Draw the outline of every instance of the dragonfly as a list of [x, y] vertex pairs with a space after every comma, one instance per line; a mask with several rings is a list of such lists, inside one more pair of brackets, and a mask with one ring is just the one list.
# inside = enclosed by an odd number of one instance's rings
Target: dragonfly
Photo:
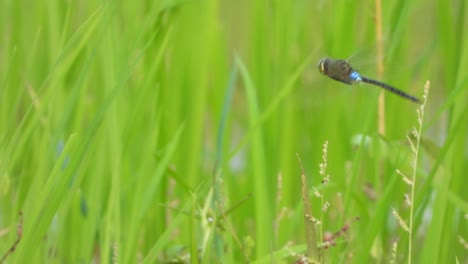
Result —
[[351, 85], [363, 82], [377, 86], [382, 88], [392, 93], [416, 103], [421, 103], [421, 100], [398, 89], [392, 86], [379, 81], [368, 78], [363, 76], [355, 70], [352, 67], [347, 60], [335, 59], [327, 57], [322, 59], [321, 59], [318, 65], [318, 68], [321, 73], [337, 81]]

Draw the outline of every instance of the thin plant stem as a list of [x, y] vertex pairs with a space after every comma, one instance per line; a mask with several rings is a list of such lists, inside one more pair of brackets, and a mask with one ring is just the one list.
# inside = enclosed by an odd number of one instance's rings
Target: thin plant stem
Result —
[[424, 118], [424, 110], [427, 100], [428, 93], [430, 85], [430, 83], [428, 80], [424, 88], [423, 104], [417, 109], [418, 121], [419, 126], [418, 130], [414, 129], [415, 137], [416, 139], [415, 146], [410, 139], [410, 143], [412, 146], [413, 158], [413, 162], [412, 166], [413, 170], [412, 178], [411, 191], [411, 197], [409, 227], [409, 232], [408, 255], [408, 263], [411, 264], [412, 260], [412, 244], [413, 226], [414, 204], [414, 200], [416, 181], [416, 177], [418, 160], [418, 156], [421, 136], [423, 120]]
[[[384, 70], [383, 58], [383, 54], [384, 50], [383, 43], [382, 22], [381, 1], [377, 0], [375, 2], [375, 14], [376, 40], [377, 54], [376, 58], [377, 62], [377, 77], [382, 78]], [[382, 90], [379, 95], [378, 102], [378, 132], [382, 135], [386, 134], [385, 133], [385, 94]]]
[[318, 246], [317, 238], [316, 221], [311, 221], [316, 218], [314, 218], [312, 212], [312, 207], [310, 202], [311, 200], [308, 193], [307, 185], [307, 181], [306, 177], [299, 154], [296, 153], [301, 169], [302, 193], [304, 212], [305, 230], [306, 236], [307, 250], [306, 257], [315, 261], [321, 262]]

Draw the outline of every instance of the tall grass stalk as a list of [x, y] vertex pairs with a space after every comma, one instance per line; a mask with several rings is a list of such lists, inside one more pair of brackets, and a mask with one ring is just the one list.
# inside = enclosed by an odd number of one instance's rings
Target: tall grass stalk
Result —
[[409, 228], [408, 259], [408, 264], [412, 263], [413, 237], [415, 234], [414, 221], [413, 216], [414, 218], [415, 202], [415, 192], [417, 176], [418, 164], [418, 157], [420, 149], [420, 145], [422, 134], [422, 130], [424, 119], [424, 114], [428, 96], [430, 86], [430, 82], [428, 80], [424, 86], [423, 103], [416, 109], [418, 120], [418, 128], [414, 127], [413, 130], [413, 135], [416, 140], [414, 142], [408, 136], [408, 140], [411, 146], [412, 156], [412, 170], [413, 168], [411, 179], [410, 206]]
[[[375, 31], [377, 52], [376, 56], [377, 74], [378, 78], [382, 78], [384, 71], [384, 46], [382, 26], [382, 5], [381, 0], [375, 0]], [[380, 91], [378, 99], [378, 111], [377, 109], [378, 117], [378, 132], [383, 135], [385, 135], [385, 91]]]
[[305, 234], [307, 249], [306, 257], [314, 262], [321, 262], [321, 251], [318, 246], [318, 239], [316, 225], [322, 225], [314, 216], [312, 209], [311, 201], [308, 190], [308, 183], [307, 178], [302, 167], [302, 162], [299, 155], [297, 154], [298, 159], [301, 167], [302, 196], [303, 204], [303, 212], [305, 227]]

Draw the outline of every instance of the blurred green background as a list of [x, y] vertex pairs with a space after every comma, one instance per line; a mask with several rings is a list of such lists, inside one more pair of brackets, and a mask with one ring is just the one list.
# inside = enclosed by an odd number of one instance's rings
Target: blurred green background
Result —
[[[234, 263], [253, 262], [294, 263], [306, 248], [301, 170], [303, 165], [314, 218], [320, 219], [318, 241], [324, 263], [457, 263], [468, 263], [468, 195], [466, 191], [468, 152], [468, 8], [465, 0], [403, 1], [383, 1], [381, 18], [375, 11], [375, 1], [254, 0], [226, 1], [205, 0], [117, 1], [5, 1], [0, 2], [0, 253], [5, 263]], [[397, 168], [411, 179], [413, 173], [411, 148], [406, 136], [418, 125], [417, 105], [386, 92], [384, 119], [377, 119], [379, 88], [366, 85], [347, 86], [321, 75], [316, 68], [320, 58], [352, 58], [367, 77], [378, 78], [422, 99], [426, 80], [431, 83], [423, 121], [412, 208], [405, 203], [405, 193], [411, 197], [411, 188], [396, 172]], [[384, 71], [377, 71], [376, 22], [382, 20]], [[331, 182], [324, 187], [319, 170], [324, 142], [328, 141], [327, 169]], [[411, 253], [408, 236], [391, 212], [393, 208], [408, 225], [413, 209]], [[333, 235], [333, 246], [323, 249], [321, 234]], [[385, 134], [377, 133], [377, 122], [385, 122]], [[322, 200], [314, 196], [316, 189], [322, 193]], [[329, 210], [321, 210], [326, 201]]]

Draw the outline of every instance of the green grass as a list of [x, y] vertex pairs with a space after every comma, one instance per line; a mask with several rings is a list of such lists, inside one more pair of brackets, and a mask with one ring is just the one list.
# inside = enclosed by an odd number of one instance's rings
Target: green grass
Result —
[[[362, 69], [371, 77], [381, 76], [382, 80], [421, 98], [426, 80], [431, 83], [417, 150], [417, 164], [406, 136], [419, 126], [416, 105], [391, 94], [385, 94], [385, 119], [377, 119], [379, 89], [367, 85], [347, 86], [320, 75], [316, 65], [322, 57], [346, 58], [357, 53], [377, 50], [374, 1], [262, 1], [168, 0], [155, 2], [75, 1], [52, 1], [32, 3], [24, 1], [3, 1], [0, 5], [0, 181], [0, 258], [6, 263], [162, 263], [172, 261], [199, 263], [291, 263], [304, 257], [324, 263], [465, 263], [468, 259], [468, 196], [465, 189], [468, 157], [468, 48], [468, 5], [463, 1], [382, 1], [383, 72], [376, 67], [377, 61]], [[385, 135], [378, 134], [377, 122], [385, 122]], [[397, 169], [416, 184], [407, 185]], [[303, 204], [310, 204], [311, 215], [306, 215]], [[319, 164], [326, 162], [326, 173], [320, 173]], [[404, 231], [397, 218], [412, 229]], [[329, 142], [324, 162], [323, 143]], [[409, 207], [405, 200], [405, 194], [413, 198]], [[322, 183], [327, 174], [331, 181]]]

